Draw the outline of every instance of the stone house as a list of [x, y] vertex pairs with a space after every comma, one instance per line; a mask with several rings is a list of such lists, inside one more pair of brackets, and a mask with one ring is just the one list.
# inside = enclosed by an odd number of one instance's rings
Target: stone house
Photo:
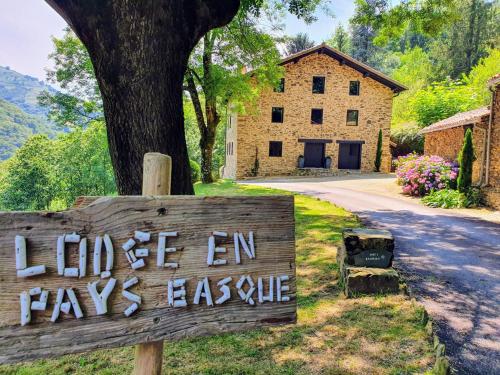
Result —
[[459, 113], [422, 129], [421, 133], [425, 135], [424, 153], [428, 155], [438, 155], [451, 160], [456, 160], [463, 144], [465, 131], [470, 128], [473, 133], [473, 143], [476, 159], [473, 165], [473, 183], [482, 187], [487, 202], [491, 207], [500, 208], [500, 100], [499, 96], [500, 74], [498, 74], [487, 83], [492, 93], [491, 105], [466, 112]]
[[336, 173], [341, 170], [372, 172], [374, 168], [379, 128], [383, 133], [381, 170], [388, 173], [391, 164], [390, 143], [390, 128], [393, 96], [407, 88], [382, 73], [325, 44], [321, 44], [285, 58], [280, 63], [284, 68], [284, 76], [277, 88], [264, 90], [260, 95], [255, 106], [246, 109], [246, 114], [230, 113], [226, 127], [226, 153], [222, 176], [226, 178], [238, 179], [255, 176]]

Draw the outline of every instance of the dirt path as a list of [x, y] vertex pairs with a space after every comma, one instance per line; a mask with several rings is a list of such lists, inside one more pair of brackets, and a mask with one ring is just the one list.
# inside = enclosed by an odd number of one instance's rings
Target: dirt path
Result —
[[397, 242], [395, 264], [405, 275], [410, 286], [435, 320], [439, 337], [445, 344], [453, 366], [459, 374], [500, 374], [500, 234], [499, 213], [486, 210], [445, 210], [426, 207], [414, 199], [401, 196], [392, 175], [359, 175], [346, 178], [296, 179], [274, 179], [242, 182], [298, 192], [326, 200], [356, 213], [371, 226], [392, 230]]

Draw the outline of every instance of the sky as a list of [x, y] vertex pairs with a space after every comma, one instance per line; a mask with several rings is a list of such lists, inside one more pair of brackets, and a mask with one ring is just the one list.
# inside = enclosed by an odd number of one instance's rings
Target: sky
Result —
[[[21, 73], [33, 76], [44, 81], [46, 76], [45, 68], [50, 67], [51, 63], [47, 56], [53, 51], [51, 36], [62, 37], [63, 29], [67, 26], [64, 20], [48, 5], [42, 0], [0, 0], [0, 66], [8, 66], [12, 69]], [[299, 32], [305, 32], [318, 44], [330, 37], [338, 23], [346, 24], [354, 11], [354, 0], [334, 0], [330, 6], [335, 18], [318, 12], [318, 22], [308, 25], [291, 15], [287, 16], [285, 22], [285, 30], [288, 35], [293, 35]]]

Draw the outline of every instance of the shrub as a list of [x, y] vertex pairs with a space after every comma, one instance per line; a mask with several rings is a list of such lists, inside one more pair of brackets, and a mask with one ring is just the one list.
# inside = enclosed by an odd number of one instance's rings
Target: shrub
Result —
[[440, 190], [451, 187], [456, 179], [458, 174], [458, 167], [455, 163], [449, 162], [438, 156], [419, 156], [413, 153], [403, 157], [399, 157], [396, 162], [396, 172], [398, 184], [403, 185], [403, 193], [416, 196], [424, 196], [435, 190]]
[[191, 178], [193, 183], [199, 181], [201, 177], [201, 168], [199, 164], [195, 161], [194, 160], [190, 160]]
[[471, 129], [467, 129], [464, 139], [463, 145], [459, 155], [460, 171], [458, 176], [457, 185], [459, 191], [463, 193], [467, 192], [471, 188], [472, 182], [472, 175], [473, 163], [475, 158], [472, 140], [472, 133]]
[[423, 135], [418, 132], [422, 129], [415, 124], [406, 124], [408, 125], [401, 126], [395, 129], [391, 129], [391, 141], [395, 143], [396, 147], [392, 151], [392, 156], [397, 157], [409, 154], [415, 152], [419, 154], [423, 153], [424, 149], [424, 139]]
[[464, 208], [477, 207], [481, 202], [481, 194], [479, 189], [475, 188], [470, 188], [467, 193], [463, 193], [457, 190], [448, 189], [432, 191], [429, 195], [425, 196], [421, 201], [428, 206], [434, 207], [445, 208]]

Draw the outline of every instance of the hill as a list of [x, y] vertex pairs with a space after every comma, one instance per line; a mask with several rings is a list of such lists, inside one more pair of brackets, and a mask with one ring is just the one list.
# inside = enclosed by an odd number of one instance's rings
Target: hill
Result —
[[34, 77], [33, 77], [19, 73], [7, 67], [0, 67], [0, 98], [15, 105], [28, 114], [45, 116], [47, 114], [47, 110], [39, 105], [37, 99], [38, 96], [41, 92], [46, 90], [55, 94], [55, 89]]
[[39, 105], [37, 98], [40, 93], [45, 90], [55, 93], [55, 89], [33, 77], [19, 73], [7, 67], [0, 67], [0, 160], [4, 160], [10, 157], [15, 151], [19, 147], [24, 143], [29, 136], [40, 133], [45, 134], [51, 137], [61, 130], [47, 120], [47, 109]]
[[0, 99], [0, 160], [4, 160], [10, 157], [15, 151], [19, 147], [25, 142], [27, 138], [34, 134], [42, 133], [52, 137], [59, 131], [56, 126], [50, 123], [41, 116], [33, 115], [28, 114], [15, 105], [4, 100]]

